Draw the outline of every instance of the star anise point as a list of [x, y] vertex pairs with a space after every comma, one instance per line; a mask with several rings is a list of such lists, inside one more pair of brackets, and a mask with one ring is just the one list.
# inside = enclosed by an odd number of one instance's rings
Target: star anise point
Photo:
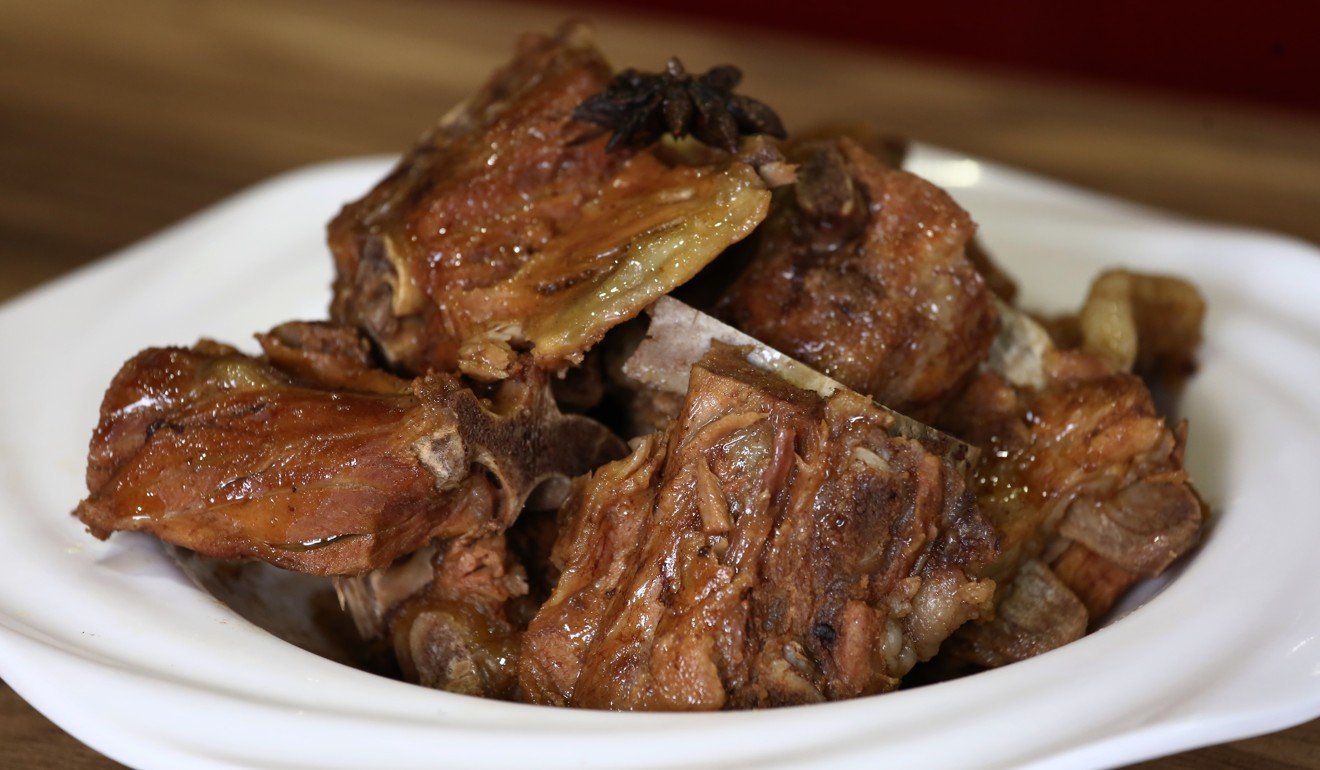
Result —
[[787, 135], [777, 114], [763, 102], [732, 92], [742, 78], [741, 70], [731, 65], [717, 66], [700, 75], [689, 75], [677, 57], [671, 57], [662, 73], [645, 73], [632, 69], [623, 70], [612, 78], [605, 90], [586, 99], [574, 112], [573, 118], [613, 131], [605, 149], [612, 151], [623, 147], [644, 148], [658, 141], [666, 134], [679, 138], [690, 135], [710, 146], [736, 153], [741, 136], [762, 134], [783, 138]]

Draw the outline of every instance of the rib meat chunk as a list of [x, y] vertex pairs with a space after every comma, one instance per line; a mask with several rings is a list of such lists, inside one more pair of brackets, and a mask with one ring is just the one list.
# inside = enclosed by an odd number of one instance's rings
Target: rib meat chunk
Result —
[[116, 530], [148, 531], [166, 541], [217, 558], [256, 558], [287, 568], [318, 574], [356, 574], [388, 564], [434, 539], [504, 531], [537, 487], [549, 494], [565, 494], [569, 478], [623, 453], [621, 443], [604, 427], [585, 417], [559, 414], [541, 372], [506, 381], [485, 400], [452, 375], [433, 374], [410, 383], [370, 369], [364, 362], [365, 348], [354, 332], [307, 325], [284, 326], [263, 337], [270, 359], [253, 358], [225, 345], [204, 341], [191, 348], [149, 348], [126, 363], [108, 388], [91, 445], [87, 477], [89, 495], [75, 511], [94, 534], [103, 538]]
[[[1159, 574], [1198, 540], [1203, 523], [1203, 509], [1183, 466], [1186, 423], [1169, 426], [1158, 414], [1146, 387], [1136, 376], [1118, 371], [1086, 352], [1055, 350], [1043, 330], [1015, 311], [1004, 308], [1006, 334], [1017, 338], [997, 345], [989, 365], [947, 409], [939, 425], [982, 449], [977, 475], [977, 503], [1001, 535], [1002, 555], [981, 574], [1000, 583], [1000, 613], [992, 620], [967, 625], [951, 640], [950, 654], [977, 665], [995, 666], [1056, 647], [1082, 636], [1088, 624], [1108, 611], [1119, 595], [1139, 579]], [[1027, 613], [1031, 600], [1041, 605]]]
[[917, 439], [897, 435], [896, 417], [855, 393], [841, 389], [826, 398], [748, 363], [745, 350], [717, 344], [691, 369], [687, 397], [669, 431], [640, 439], [633, 454], [579, 480], [561, 513], [561, 533], [552, 553], [562, 577], [524, 636], [518, 673], [524, 696], [530, 702], [600, 708], [658, 710], [748, 708], [846, 698], [891, 690], [916, 662], [931, 657], [953, 629], [987, 609], [994, 585], [970, 576], [995, 554], [994, 536], [973, 505], [965, 474]]
[[802, 145], [789, 156], [800, 163], [796, 185], [776, 201], [773, 214], [758, 235], [755, 257], [717, 305], [717, 313], [754, 337], [898, 411], [920, 417], [963, 384], [986, 353], [997, 329], [993, 296], [964, 253], [975, 228], [967, 214], [940, 189], [914, 175], [890, 167], [847, 138]]
[[554, 37], [525, 35], [512, 62], [498, 72], [480, 92], [448, 114], [367, 196], [345, 207], [329, 226], [329, 240], [336, 266], [332, 318], [366, 330], [394, 367], [415, 373], [456, 370], [490, 381], [508, 377], [519, 354], [528, 351], [539, 367], [556, 369], [575, 362], [611, 328], [697, 273], [730, 244], [748, 235], [765, 216], [771, 196], [753, 167], [724, 152], [691, 161], [658, 147], [637, 151], [606, 152], [600, 130], [571, 116], [585, 98], [603, 90], [613, 73], [583, 27], [570, 25]]

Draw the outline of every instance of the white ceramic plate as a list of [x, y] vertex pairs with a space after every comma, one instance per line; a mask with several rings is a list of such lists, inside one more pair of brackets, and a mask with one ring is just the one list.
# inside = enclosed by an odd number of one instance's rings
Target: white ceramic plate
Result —
[[385, 160], [339, 162], [294, 172], [252, 189], [126, 251], [6, 305], [0, 318], [0, 676], [55, 722], [102, 753], [139, 768], [366, 768], [499, 767], [560, 768], [762, 767], [1085, 768], [1109, 766], [1289, 726], [1320, 715], [1320, 586], [1314, 554], [1320, 538], [1320, 256], [1312, 246], [1265, 234], [1195, 224], [929, 148], [918, 148], [909, 166], [952, 192], [979, 221], [990, 249], [1023, 281], [1029, 306], [1075, 307], [1095, 271], [1115, 263], [1191, 276], [1208, 296], [1210, 311], [1204, 366], [1182, 403], [1192, 427], [1187, 464], [1218, 515], [1206, 542], [1166, 588], [1143, 585], [1122, 619], [1065, 648], [1010, 667], [938, 685], [847, 702], [755, 712], [704, 714], [625, 714], [548, 709], [451, 695], [373, 676], [300, 650], [252, 625], [189, 582], [153, 539], [127, 534], [97, 543], [68, 514], [82, 493], [85, 452], [103, 389], [122, 361], [147, 344], [191, 343], [201, 335], [238, 342], [282, 320], [323, 316], [331, 273], [322, 227], [342, 202], [362, 194], [388, 167]]

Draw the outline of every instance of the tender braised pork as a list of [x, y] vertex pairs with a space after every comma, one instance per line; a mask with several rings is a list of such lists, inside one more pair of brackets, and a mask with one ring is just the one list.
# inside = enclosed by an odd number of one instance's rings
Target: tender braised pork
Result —
[[555, 37], [525, 35], [512, 62], [498, 72], [480, 92], [450, 113], [364, 198], [347, 206], [329, 226], [336, 268], [332, 318], [365, 329], [394, 367], [415, 373], [457, 370], [490, 382], [509, 376], [520, 353], [528, 351], [538, 366], [554, 370], [577, 361], [605, 332], [691, 277], [728, 246], [749, 234], [766, 215], [770, 194], [752, 166], [727, 153], [702, 153], [697, 163], [658, 147], [607, 152], [601, 129], [571, 117], [580, 103], [604, 89], [613, 73], [582, 27], [569, 25]]
[[534, 371], [503, 384], [484, 400], [452, 375], [433, 374], [410, 383], [368, 368], [363, 345], [354, 332], [313, 325], [285, 325], [262, 338], [271, 358], [258, 359], [206, 340], [191, 348], [150, 348], [127, 362], [109, 386], [91, 445], [87, 478], [89, 494], [75, 512], [102, 539], [114, 530], [139, 530], [215, 558], [257, 558], [287, 568], [318, 574], [355, 574], [386, 565], [436, 538], [475, 537], [509, 527], [530, 495], [563, 496], [569, 478], [623, 453], [621, 443], [603, 426], [585, 417], [559, 414], [541, 373]]
[[796, 185], [776, 200], [773, 214], [758, 235], [755, 257], [716, 307], [718, 312], [743, 331], [894, 409], [920, 417], [963, 384], [986, 353], [997, 329], [993, 296], [964, 254], [975, 227], [969, 217], [939, 188], [911, 174], [890, 167], [847, 138], [801, 145], [789, 157], [799, 162]]
[[1183, 467], [1186, 423], [1171, 427], [1157, 414], [1148, 390], [1136, 376], [1118, 371], [1086, 352], [1054, 350], [1043, 331], [1017, 312], [1004, 308], [1007, 333], [1019, 335], [1016, 352], [1011, 341], [997, 346], [990, 365], [941, 416], [941, 426], [983, 449], [977, 472], [978, 504], [1000, 534], [1003, 554], [981, 574], [1001, 583], [999, 612], [993, 620], [967, 625], [950, 642], [951, 655], [985, 667], [999, 665], [1056, 647], [1083, 635], [1088, 622], [1106, 613], [1120, 594], [1138, 579], [1157, 575], [1198, 540], [1203, 522], [1202, 506]]
[[917, 439], [903, 437], [896, 416], [844, 388], [826, 397], [748, 363], [747, 350], [717, 344], [691, 370], [685, 402], [670, 431], [640, 439], [632, 455], [579, 480], [561, 513], [562, 530], [552, 555], [563, 575], [523, 638], [518, 679], [529, 702], [601, 708], [658, 710], [748, 708], [846, 698], [891, 690], [916, 662], [931, 657], [951, 631], [988, 608], [994, 584], [970, 576], [995, 554], [995, 537], [972, 503], [965, 472]]

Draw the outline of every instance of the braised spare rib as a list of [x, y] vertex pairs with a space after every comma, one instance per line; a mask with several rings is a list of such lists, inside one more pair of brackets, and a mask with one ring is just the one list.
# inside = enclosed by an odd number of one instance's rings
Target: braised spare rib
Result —
[[1203, 507], [1183, 466], [1186, 422], [1169, 426], [1157, 412], [1148, 390], [1141, 380], [1082, 350], [1057, 350], [1043, 328], [1016, 309], [1001, 307], [1005, 325], [985, 368], [945, 410], [939, 425], [983, 449], [976, 483], [979, 506], [1001, 535], [1004, 552], [982, 573], [1000, 583], [997, 616], [962, 628], [946, 650], [950, 658], [983, 666], [997, 666], [1047, 651], [1080, 637], [1136, 580], [1157, 575], [1197, 542], [1204, 524]]
[[975, 228], [969, 216], [942, 190], [917, 176], [891, 167], [847, 137], [804, 143], [788, 154], [799, 164], [796, 183], [777, 196], [770, 218], [757, 234], [752, 260], [718, 303], [716, 312], [750, 335], [900, 412], [927, 417], [968, 378], [985, 355], [996, 332], [994, 297], [965, 255]]
[[604, 131], [573, 116], [581, 102], [605, 89], [613, 73], [582, 25], [568, 25], [555, 36], [527, 35], [520, 40], [514, 60], [497, 72], [480, 92], [454, 109], [367, 196], [345, 207], [329, 227], [336, 268], [332, 318], [365, 329], [393, 366], [415, 373], [458, 370], [489, 381], [508, 377], [519, 354], [527, 352], [541, 368], [560, 369], [579, 360], [611, 327], [638, 314], [648, 304], [690, 278], [728, 246], [749, 234], [765, 216], [771, 195], [753, 167], [729, 154], [665, 152], [663, 146], [607, 151]]
[[524, 698], [530, 702], [600, 708], [660, 710], [764, 707], [853, 697], [891, 690], [917, 661], [929, 659], [954, 628], [988, 610], [994, 584], [973, 574], [996, 554], [995, 535], [975, 509], [962, 456], [945, 444], [906, 437], [904, 420], [843, 387], [824, 395], [749, 362], [757, 350], [714, 343], [691, 369], [681, 410], [667, 431], [640, 439], [632, 455], [579, 480], [561, 512], [561, 533], [552, 555], [562, 577], [524, 636], [518, 670]]
[[1182, 467], [1185, 425], [1166, 426], [1142, 381], [1124, 371], [1137, 364], [1173, 380], [1190, 370], [1203, 310], [1198, 294], [1182, 281], [1115, 271], [1098, 280], [1081, 315], [1054, 323], [1080, 350], [1057, 350], [1046, 331], [1023, 313], [995, 299], [978, 270], [988, 270], [1007, 297], [1012, 285], [984, 254], [971, 250], [972, 221], [943, 191], [908, 173], [888, 167], [848, 137], [824, 134], [788, 152], [800, 164], [795, 185], [778, 195], [766, 224], [757, 232], [752, 260], [716, 306], [735, 326], [892, 407], [928, 418], [981, 449], [976, 486], [979, 504], [1002, 538], [1003, 552], [980, 576], [997, 580], [998, 616], [971, 624], [954, 638], [954, 654], [978, 665], [999, 665], [1051, 649], [1081, 636], [1135, 580], [1157, 574], [1197, 540], [1203, 521], [1201, 506]]
[[567, 479], [621, 454], [622, 445], [605, 427], [587, 417], [559, 414], [542, 373], [532, 369], [481, 398], [454, 376], [436, 373], [408, 382], [369, 367], [362, 339], [351, 329], [293, 323], [261, 337], [270, 357], [255, 358], [206, 340], [191, 348], [152, 348], [127, 361], [107, 391], [89, 453], [88, 495], [75, 512], [101, 538], [116, 530], [147, 531], [168, 542], [217, 558], [257, 558], [285, 568], [318, 574], [356, 574], [384, 566], [440, 537], [476, 537], [508, 528], [537, 487], [566, 492]]

